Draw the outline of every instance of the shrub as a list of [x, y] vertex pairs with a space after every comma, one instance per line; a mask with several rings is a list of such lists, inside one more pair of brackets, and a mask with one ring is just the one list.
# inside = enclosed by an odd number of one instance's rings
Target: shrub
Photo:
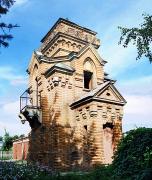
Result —
[[139, 179], [143, 180], [147, 178], [152, 175], [152, 168], [151, 170], [152, 164], [152, 128], [137, 128], [139, 129], [132, 130], [127, 133], [126, 134], [120, 143], [118, 147], [118, 149], [114, 157], [113, 166], [113, 173], [115, 178], [118, 179], [118, 178], [123, 179], [130, 179], [128, 180], [135, 179]]
[[102, 165], [97, 167], [91, 172], [93, 173], [90, 173], [90, 176], [91, 180], [97, 180], [95, 179], [100, 180], [112, 180], [112, 166], [110, 165], [106, 166]]

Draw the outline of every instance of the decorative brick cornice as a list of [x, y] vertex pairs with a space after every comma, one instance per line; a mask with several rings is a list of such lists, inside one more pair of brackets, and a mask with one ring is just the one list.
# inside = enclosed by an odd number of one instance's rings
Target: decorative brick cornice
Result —
[[55, 87], [58, 86], [59, 87], [66, 88], [67, 86], [68, 89], [72, 89], [73, 84], [72, 83], [70, 79], [68, 78], [67, 78], [56, 76], [53, 77], [48, 79], [48, 83], [47, 87], [48, 91], [49, 91]]
[[90, 117], [97, 117], [98, 113], [97, 111], [93, 110], [88, 113], [90, 113]]
[[52, 81], [54, 85], [54, 86], [58, 86], [59, 84], [59, 77], [55, 77], [57, 76], [53, 77]]
[[95, 32], [91, 30], [80, 26], [72, 22], [68, 21], [64, 19], [59, 19], [51, 29], [45, 36], [41, 41], [42, 43], [41, 49], [42, 51], [46, 49], [49, 43], [55, 40], [56, 43], [56, 36], [58, 36], [60, 34], [65, 35], [67, 36], [75, 39], [75, 41], [78, 40], [83, 42], [84, 43], [90, 43], [94, 44], [97, 48], [100, 46], [100, 41], [97, 37], [96, 39], [96, 32]]

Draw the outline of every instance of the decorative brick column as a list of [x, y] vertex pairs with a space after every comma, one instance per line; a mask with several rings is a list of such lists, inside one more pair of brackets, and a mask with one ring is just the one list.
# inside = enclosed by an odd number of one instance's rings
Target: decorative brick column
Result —
[[99, 164], [102, 164], [104, 161], [103, 156], [104, 158], [103, 147], [103, 129], [101, 125], [101, 123], [98, 118], [97, 108], [96, 104], [92, 104], [90, 108], [90, 124], [88, 137], [89, 145], [90, 164], [92, 166]]
[[118, 115], [120, 116], [117, 116], [117, 118], [114, 122], [113, 135], [113, 137], [114, 151], [118, 150], [117, 149], [118, 143], [119, 143], [122, 137], [122, 115]]

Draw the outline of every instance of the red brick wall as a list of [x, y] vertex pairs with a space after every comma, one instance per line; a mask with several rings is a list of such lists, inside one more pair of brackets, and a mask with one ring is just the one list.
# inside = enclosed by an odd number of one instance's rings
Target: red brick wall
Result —
[[22, 139], [17, 139], [17, 140], [13, 142], [13, 159], [18, 160], [26, 160], [27, 158], [29, 144], [29, 140], [28, 138], [24, 138]]

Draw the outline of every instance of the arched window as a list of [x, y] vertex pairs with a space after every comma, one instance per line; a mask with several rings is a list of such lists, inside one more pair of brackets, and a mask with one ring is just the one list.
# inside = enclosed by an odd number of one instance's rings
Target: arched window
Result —
[[87, 58], [84, 64], [84, 68], [83, 72], [84, 76], [84, 88], [87, 89], [92, 89], [96, 87], [96, 72], [95, 67], [93, 63], [90, 58]]

